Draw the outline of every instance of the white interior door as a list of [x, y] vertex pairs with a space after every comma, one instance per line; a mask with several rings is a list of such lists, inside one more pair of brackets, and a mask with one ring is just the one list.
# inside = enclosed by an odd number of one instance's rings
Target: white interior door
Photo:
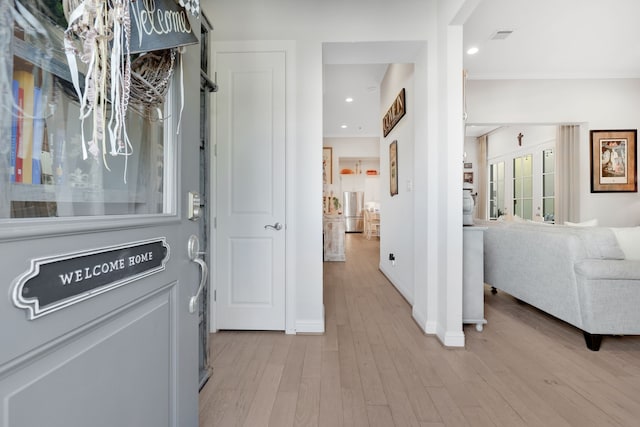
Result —
[[[200, 278], [198, 265], [187, 257], [188, 237], [198, 233], [198, 224], [187, 219], [186, 192], [198, 189], [198, 102], [185, 103], [179, 136], [176, 129], [180, 110], [178, 71], [167, 103], [156, 105], [169, 119], [162, 121], [153, 116], [157, 110], [149, 107], [143, 115], [132, 112], [135, 101], [131, 97], [126, 122], [132, 150], [129, 156], [82, 156], [79, 108], [64, 63], [56, 53], [46, 62], [44, 53], [25, 31], [0, 31], [0, 45], [4, 47], [0, 68], [14, 73], [0, 73], [0, 87], [7, 88], [18, 75], [25, 81], [19, 96], [45, 100], [46, 114], [35, 116], [21, 127], [33, 126], [30, 139], [19, 139], [39, 156], [29, 160], [42, 171], [31, 175], [30, 182], [16, 182], [8, 153], [15, 151], [10, 142], [27, 134], [16, 131], [11, 114], [0, 114], [0, 244], [0, 360], [0, 427], [196, 427], [198, 423], [198, 315], [190, 310], [190, 299], [196, 292]], [[199, 99], [199, 46], [189, 46], [183, 58], [185, 99]], [[62, 34], [51, 35], [55, 52], [64, 52]], [[12, 96], [1, 96], [1, 111], [13, 111]], [[7, 19], [7, 9], [0, 6], [0, 17]], [[90, 135], [90, 118], [85, 132]], [[193, 20], [196, 35], [200, 27]], [[23, 2], [27, 8], [37, 3]]]
[[217, 194], [216, 307], [216, 325], [217, 329], [285, 330], [285, 66], [285, 52], [228, 52], [216, 51], [215, 58], [219, 89], [216, 95]]

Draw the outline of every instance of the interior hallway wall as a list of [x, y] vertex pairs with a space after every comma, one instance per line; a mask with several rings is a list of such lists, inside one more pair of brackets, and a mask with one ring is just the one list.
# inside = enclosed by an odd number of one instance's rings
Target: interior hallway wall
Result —
[[[421, 144], [413, 163], [423, 164], [423, 169], [416, 171], [414, 216], [416, 223], [405, 223], [410, 235], [418, 235], [414, 245], [414, 257], [421, 260], [414, 269], [421, 273], [415, 279], [419, 286], [414, 286], [414, 318], [426, 332], [435, 333], [447, 345], [464, 346], [461, 321], [462, 277], [461, 182], [454, 182], [449, 176], [460, 176], [462, 167], [459, 161], [463, 148], [461, 91], [462, 49], [461, 37], [448, 37], [449, 26], [466, 4], [475, 4], [479, 0], [407, 0], [397, 4], [382, 0], [369, 0], [306, 2], [291, 0], [274, 0], [267, 3], [261, 0], [203, 0], [201, 6], [213, 21], [213, 41], [290, 40], [296, 44], [295, 131], [291, 170], [287, 178], [293, 195], [289, 198], [291, 217], [287, 219], [287, 231], [294, 236], [295, 254], [286, 262], [294, 268], [296, 332], [321, 332], [323, 319], [322, 287], [322, 105], [322, 44], [326, 42], [363, 41], [425, 41], [426, 49], [422, 57], [420, 81], [415, 81], [420, 93], [416, 95], [416, 109], [422, 112], [415, 132]], [[435, 159], [438, 152], [445, 155], [440, 159]], [[450, 60], [452, 55], [460, 60]]]
[[[414, 180], [415, 109], [414, 64], [390, 64], [381, 84], [380, 116], [384, 116], [402, 89], [405, 89], [405, 114], [387, 136], [380, 139], [381, 169], [383, 180], [381, 196], [380, 254], [380, 269], [408, 301], [413, 305], [414, 300], [414, 228], [406, 225], [414, 223], [414, 196], [413, 192]], [[395, 141], [397, 149], [398, 195], [390, 195], [389, 168], [390, 145]], [[390, 253], [395, 257], [393, 261], [389, 260]]]

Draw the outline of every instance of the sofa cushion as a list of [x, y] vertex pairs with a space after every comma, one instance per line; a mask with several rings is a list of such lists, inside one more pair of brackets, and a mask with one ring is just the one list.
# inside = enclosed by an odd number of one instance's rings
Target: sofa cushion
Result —
[[640, 226], [636, 227], [612, 227], [611, 229], [617, 239], [620, 248], [625, 255], [625, 259], [634, 260], [640, 260]]
[[608, 259], [621, 260], [626, 258], [626, 253], [622, 250], [614, 233], [610, 228], [602, 227], [589, 227], [580, 230], [578, 234], [583, 243], [587, 253], [587, 258], [598, 259]]

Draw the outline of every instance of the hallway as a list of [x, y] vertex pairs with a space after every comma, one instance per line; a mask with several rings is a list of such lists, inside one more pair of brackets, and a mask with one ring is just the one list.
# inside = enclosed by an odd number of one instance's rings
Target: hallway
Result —
[[323, 336], [288, 335], [270, 332], [222, 332], [211, 335], [213, 375], [200, 394], [200, 427], [227, 426], [418, 426], [572, 426], [635, 425], [640, 414], [640, 337], [605, 337], [600, 352], [586, 350], [581, 332], [526, 305], [517, 304], [508, 294], [491, 295], [485, 288], [487, 326], [479, 333], [473, 325], [465, 325], [466, 349], [446, 349], [435, 337], [424, 335], [413, 321], [409, 305], [378, 270], [378, 240], [366, 240], [361, 234], [347, 234], [347, 262], [324, 262], [324, 296], [326, 332]]

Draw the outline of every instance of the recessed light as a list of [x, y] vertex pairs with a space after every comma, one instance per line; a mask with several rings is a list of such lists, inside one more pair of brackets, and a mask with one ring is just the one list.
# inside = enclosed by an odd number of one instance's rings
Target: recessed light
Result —
[[477, 47], [472, 47], [467, 50], [467, 54], [472, 55], [476, 54], [479, 50]]
[[345, 100], [345, 102], [350, 103], [354, 101], [355, 100], [351, 97], [347, 97]]
[[342, 130], [343, 129], [346, 129], [348, 126], [345, 124], [341, 125]]

